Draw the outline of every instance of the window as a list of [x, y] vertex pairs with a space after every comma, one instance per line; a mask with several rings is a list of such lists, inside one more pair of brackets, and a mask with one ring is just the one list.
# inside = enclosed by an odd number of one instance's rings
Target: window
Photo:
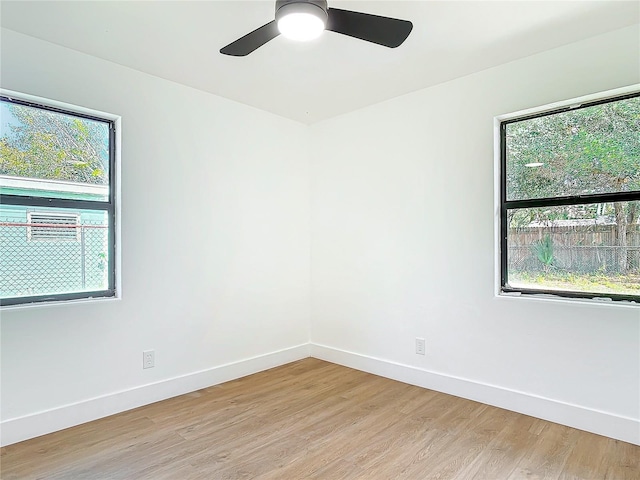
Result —
[[0, 306], [49, 301], [115, 296], [115, 190], [114, 186], [115, 150], [115, 120], [31, 102], [0, 94]]
[[640, 302], [640, 93], [634, 93], [502, 121], [500, 125], [501, 159], [501, 288], [504, 293], [547, 294], [580, 298], [605, 298]]

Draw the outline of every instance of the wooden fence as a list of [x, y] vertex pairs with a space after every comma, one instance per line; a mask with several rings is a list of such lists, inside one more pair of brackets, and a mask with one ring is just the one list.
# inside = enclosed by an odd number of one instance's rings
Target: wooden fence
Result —
[[571, 272], [588, 273], [604, 272], [611, 273], [640, 273], [640, 225], [635, 224], [628, 227], [627, 239], [628, 247], [617, 246], [616, 225], [601, 225], [555, 226], [525, 227], [510, 229], [508, 236], [508, 249], [509, 269], [513, 271], [535, 271], [542, 270], [544, 266], [532, 248], [548, 234], [551, 238], [553, 246], [553, 267]]

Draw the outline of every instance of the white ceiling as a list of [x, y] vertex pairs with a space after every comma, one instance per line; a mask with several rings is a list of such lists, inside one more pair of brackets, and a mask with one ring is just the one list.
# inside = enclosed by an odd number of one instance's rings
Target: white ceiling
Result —
[[535, 53], [640, 22], [640, 1], [453, 1], [330, 1], [328, 6], [411, 20], [415, 27], [407, 41], [397, 49], [391, 49], [329, 32], [310, 44], [298, 44], [279, 37], [246, 57], [230, 57], [219, 54], [219, 48], [273, 19], [275, 1], [11, 1], [1, 0], [1, 26], [246, 104], [308, 124]]

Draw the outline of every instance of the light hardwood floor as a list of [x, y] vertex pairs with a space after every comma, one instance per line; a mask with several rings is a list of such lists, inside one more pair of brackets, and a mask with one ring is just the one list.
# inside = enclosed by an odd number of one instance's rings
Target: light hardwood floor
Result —
[[1, 479], [153, 479], [210, 479], [263, 479], [284, 480], [307, 479], [457, 479], [502, 480], [529, 479], [640, 479], [640, 447], [497, 408], [404, 384], [314, 359], [305, 360], [3, 448], [1, 452]]

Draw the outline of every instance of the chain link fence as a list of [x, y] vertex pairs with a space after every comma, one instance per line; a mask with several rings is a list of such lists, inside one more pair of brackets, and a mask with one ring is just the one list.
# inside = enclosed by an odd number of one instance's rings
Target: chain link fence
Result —
[[55, 221], [55, 217], [50, 217], [47, 223], [30, 221], [22, 222], [12, 219], [0, 219], [0, 297], [4, 298], [100, 290], [108, 289], [108, 226], [103, 222], [83, 219], [81, 224]]

